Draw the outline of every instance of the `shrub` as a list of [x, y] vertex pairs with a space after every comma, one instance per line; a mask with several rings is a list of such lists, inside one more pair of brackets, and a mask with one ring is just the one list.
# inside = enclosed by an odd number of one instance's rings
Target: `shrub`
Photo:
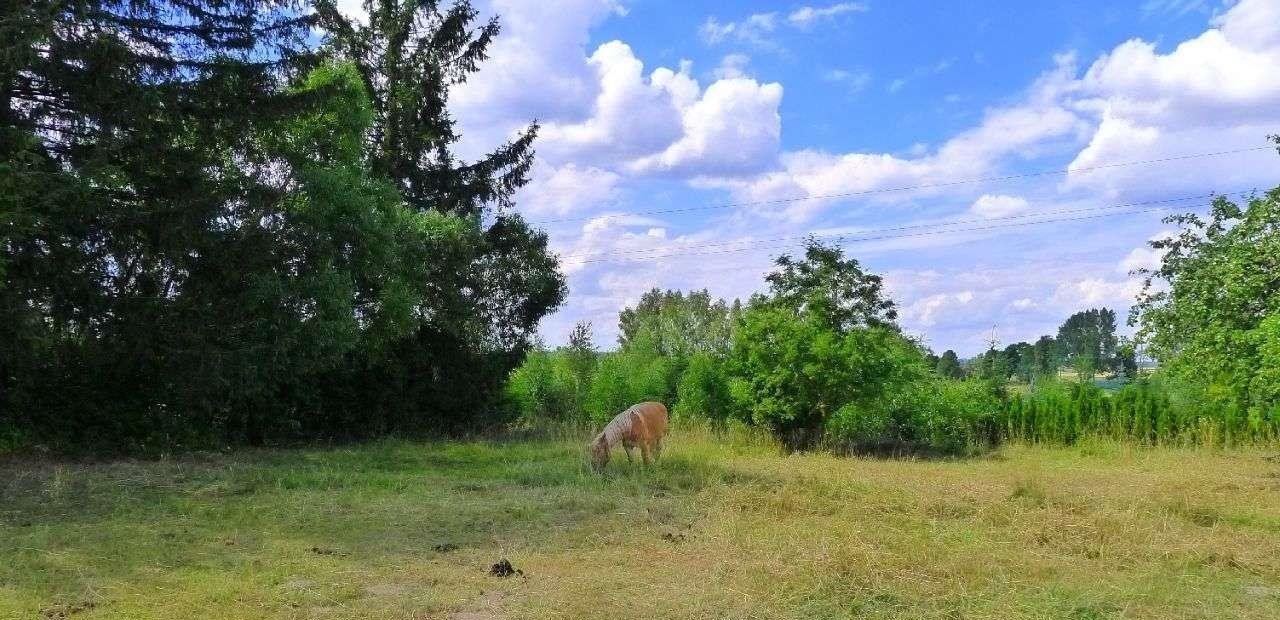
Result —
[[787, 309], [765, 305], [749, 308], [735, 337], [731, 368], [734, 378], [729, 391], [746, 421], [769, 428], [788, 448], [805, 448], [822, 442], [846, 451], [960, 453], [995, 440], [994, 423], [1002, 408], [987, 383], [943, 380], [931, 372], [923, 352], [916, 344], [890, 327], [864, 327], [838, 331], [817, 320], [798, 319]]
[[573, 401], [575, 393], [572, 375], [566, 371], [563, 364], [558, 364], [554, 354], [543, 351], [529, 352], [524, 363], [512, 372], [506, 387], [506, 395], [519, 411], [520, 418], [527, 423], [542, 421], [569, 421], [577, 409]]
[[592, 422], [605, 423], [634, 403], [646, 401], [671, 402], [672, 366], [668, 359], [660, 356], [635, 353], [616, 353], [603, 356], [593, 378], [585, 409]]
[[677, 391], [677, 400], [673, 414], [684, 417], [699, 417], [721, 422], [727, 419], [732, 409], [732, 400], [729, 386], [721, 361], [706, 353], [699, 353], [690, 357], [687, 365], [680, 379]]

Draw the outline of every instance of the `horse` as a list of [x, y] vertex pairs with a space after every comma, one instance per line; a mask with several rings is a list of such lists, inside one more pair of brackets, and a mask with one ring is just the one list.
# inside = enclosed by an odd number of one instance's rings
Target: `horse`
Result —
[[619, 443], [623, 444], [629, 463], [633, 461], [632, 450], [639, 446], [643, 462], [647, 465], [656, 462], [661, 452], [661, 440], [666, 435], [668, 423], [668, 410], [663, 404], [656, 402], [643, 402], [634, 405], [616, 416], [587, 446], [593, 471], [600, 472], [608, 463], [611, 449]]

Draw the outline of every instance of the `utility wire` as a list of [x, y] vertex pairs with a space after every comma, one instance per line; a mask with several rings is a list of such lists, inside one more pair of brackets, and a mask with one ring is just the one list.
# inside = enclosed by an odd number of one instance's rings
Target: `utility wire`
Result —
[[543, 224], [654, 215], [660, 215], [732, 208], [785, 204], [813, 200], [842, 198], [947, 187], [988, 182], [996, 182], [1073, 173], [1083, 173], [1115, 168], [1155, 164], [1209, 157], [1214, 157], [1273, 149], [1273, 145], [1210, 152], [1190, 154], [1160, 158], [1108, 164], [1070, 169], [1058, 169], [999, 176], [994, 176], [847, 192], [755, 201], [735, 202], [701, 206], [618, 213], [600, 216], [586, 216], [531, 220], [530, 224]]
[[[1097, 207], [1055, 210], [996, 217], [979, 220], [974, 219], [933, 222], [865, 230], [854, 233], [810, 233], [765, 239], [751, 239], [693, 244], [684, 248], [700, 248], [737, 245], [748, 243], [755, 244], [763, 244], [784, 241], [804, 240], [810, 237], [823, 238], [847, 236], [853, 234], [861, 235], [897, 231], [987, 223], [1057, 215], [1066, 215], [1119, 209], [1150, 205], [1159, 205], [1224, 196], [1245, 195], [1255, 190], [1242, 190], [1233, 192], [1203, 194], [1173, 198], [1143, 201]], [[561, 259], [572, 259], [592, 257], [607, 253], [613, 255], [645, 254], [660, 251], [653, 248], [628, 250], [616, 250], [598, 249], [560, 255]]]
[[[1164, 207], [1149, 208], [1118, 212], [1102, 213], [1071, 217], [1046, 219], [1028, 222], [1016, 222], [968, 228], [953, 228], [904, 234], [892, 234], [872, 236], [843, 235], [831, 237], [837, 245], [882, 240], [923, 237], [955, 233], [975, 232], [999, 229], [1014, 228], [1044, 224], [1081, 221], [1162, 211]], [[747, 247], [735, 248], [704, 252], [688, 252], [680, 251], [627, 258], [602, 258], [578, 261], [582, 264], [613, 262], [615, 263], [652, 261], [681, 256], [702, 256], [732, 253], [789, 246], [794, 243], [756, 245]], [[1197, 207], [1206, 205], [1193, 205]]]

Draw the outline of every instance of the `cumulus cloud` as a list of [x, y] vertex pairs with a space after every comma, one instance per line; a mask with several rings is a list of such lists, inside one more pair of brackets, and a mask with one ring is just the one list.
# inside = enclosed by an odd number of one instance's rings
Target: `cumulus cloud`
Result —
[[542, 151], [552, 158], [565, 158], [573, 156], [614, 159], [634, 157], [660, 150], [678, 139], [681, 134], [680, 118], [677, 102], [690, 94], [683, 89], [696, 89], [696, 85], [687, 75], [662, 68], [646, 79], [643, 73], [643, 64], [626, 44], [619, 41], [610, 41], [598, 47], [587, 62], [597, 75], [599, 90], [591, 114], [580, 122], [572, 123], [548, 122], [542, 132]]
[[1005, 217], [1022, 213], [1028, 210], [1029, 204], [1024, 198], [1016, 196], [984, 194], [975, 201], [970, 208], [971, 212], [986, 218], [992, 218]]
[[[947, 188], [938, 186], [951, 181], [991, 174], [1003, 160], [1011, 156], [1030, 157], [1053, 145], [1055, 139], [1073, 142], [1083, 123], [1078, 115], [1061, 104], [1057, 95], [1068, 89], [1074, 70], [1073, 58], [1060, 57], [1056, 66], [1033, 84], [1023, 101], [1011, 106], [989, 109], [979, 124], [949, 139], [932, 152], [927, 150], [905, 157], [884, 153], [833, 153], [809, 149], [781, 153], [778, 159], [781, 166], [748, 179], [725, 179], [709, 181], [707, 185], [732, 189], [741, 200], [754, 202], [835, 195], [879, 194], [878, 199], [892, 200], [905, 194], [889, 190], [912, 187], [920, 188], [911, 195], [936, 194]], [[807, 200], [790, 203], [774, 214], [797, 222], [810, 219], [830, 205], [829, 201]]]
[[760, 171], [774, 162], [781, 136], [781, 118], [778, 111], [784, 89], [777, 83], [762, 84], [750, 78], [720, 79], [711, 84], [699, 99], [684, 107], [680, 113], [683, 135], [660, 153], [637, 160], [630, 167], [634, 172], [651, 173], [676, 173], [693, 176], [732, 176]]
[[900, 313], [902, 319], [917, 326], [931, 327], [937, 324], [941, 313], [948, 308], [954, 308], [967, 305], [974, 301], [975, 295], [970, 289], [954, 293], [941, 293], [927, 296], [917, 300], [904, 307]]
[[[1280, 129], [1280, 27], [1280, 4], [1272, 0], [1242, 0], [1213, 20], [1214, 27], [1162, 54], [1153, 43], [1138, 39], [1127, 41], [1093, 63], [1079, 81], [1073, 106], [1082, 112], [1096, 115], [1097, 126], [1087, 145], [1071, 163], [1068, 186], [1118, 193], [1136, 188], [1182, 189], [1204, 178], [1240, 185], [1270, 181], [1262, 165], [1240, 165], [1260, 161], [1260, 156], [1236, 155], [1163, 165], [1160, 170], [1138, 166], [1095, 171], [1090, 169], [1126, 161], [1142, 161], [1176, 154], [1232, 150], [1260, 146], [1265, 135]], [[1229, 191], [1239, 187], [1221, 187]]]
[[1009, 305], [1010, 308], [1016, 311], [1026, 311], [1034, 309], [1040, 305], [1030, 298], [1024, 297], [1012, 301]]
[[595, 69], [587, 62], [586, 53], [590, 29], [612, 16], [625, 12], [615, 0], [548, 0], [537, 2], [522, 0], [491, 0], [484, 13], [501, 15], [503, 30], [490, 47], [490, 58], [464, 83], [454, 88], [451, 94], [450, 109], [464, 129], [464, 140], [459, 149], [464, 157], [474, 158], [509, 137], [513, 131], [535, 119], [571, 122], [587, 117], [601, 87]]
[[[860, 194], [866, 209], [835, 211], [833, 197], [742, 208], [731, 217], [704, 223], [637, 217], [603, 217], [554, 231], [551, 242], [564, 255], [572, 292], [568, 309], [550, 323], [581, 313], [611, 327], [623, 302], [648, 285], [699, 288], [713, 283], [724, 294], [749, 294], [768, 265], [767, 255], [731, 255], [608, 263], [588, 263], [580, 253], [674, 250], [712, 241], [751, 239], [741, 231], [775, 227], [771, 235], [798, 234], [810, 228], [879, 225], [840, 217], [939, 206], [916, 222], [968, 211], [987, 218], [1026, 212], [1026, 192], [1061, 191], [1060, 204], [1097, 204], [1274, 185], [1274, 151], [1138, 167], [1112, 164], [1261, 145], [1264, 134], [1280, 132], [1280, 3], [1270, 0], [1242, 0], [1224, 9], [1202, 33], [1170, 48], [1139, 39], [1129, 40], [1090, 62], [1063, 53], [1024, 91], [986, 110], [969, 128], [927, 144], [883, 152], [782, 148], [780, 106], [784, 85], [752, 79], [745, 54], [727, 54], [700, 84], [688, 62], [649, 70], [626, 43], [613, 40], [588, 51], [589, 29], [618, 12], [616, 4], [602, 0], [551, 0], [541, 3], [494, 0], [506, 27], [482, 73], [458, 90], [464, 134], [509, 132], [535, 116], [545, 122], [532, 182], [518, 197], [520, 209], [545, 217], [616, 214], [646, 208], [624, 199], [637, 184], [654, 177], [727, 192], [737, 202]], [[1107, 305], [1120, 309], [1131, 303], [1140, 283], [1120, 274], [1157, 262], [1155, 251], [1112, 240], [1094, 262], [1061, 261], [1061, 245], [1035, 260], [995, 270], [967, 266], [931, 279], [925, 269], [896, 280], [906, 326], [931, 326], [930, 333], [959, 339], [986, 332], [995, 318], [1006, 336], [1006, 314], [1019, 338], [1033, 338], [1079, 307]], [[756, 15], [730, 22], [708, 19], [701, 28], [705, 42], [771, 45], [773, 38], [857, 12], [838, 3]], [[1039, 181], [954, 185], [951, 181], [1016, 174], [1020, 166], [1053, 168], [1069, 161], [1069, 172], [1057, 186]], [[818, 74], [818, 78], [859, 89], [870, 76], [843, 68]], [[952, 66], [945, 59], [900, 77], [902, 84]], [[1137, 223], [1127, 230], [1140, 239], [1153, 230]], [[860, 243], [859, 256], [876, 252]], [[1216, 187], [1189, 187], [1209, 179]]]

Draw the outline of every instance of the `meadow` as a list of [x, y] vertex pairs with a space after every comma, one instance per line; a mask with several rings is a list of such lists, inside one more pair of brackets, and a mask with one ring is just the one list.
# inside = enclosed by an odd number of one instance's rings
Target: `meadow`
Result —
[[[784, 455], [768, 438], [677, 428], [658, 467], [629, 466], [619, 451], [605, 476], [586, 471], [579, 437], [424, 443], [389, 440], [346, 448], [243, 451], [151, 461], [76, 462], [23, 458], [0, 463], [0, 618], [431, 618], [467, 620], [518, 618], [1280, 618], [1280, 464], [1273, 451], [1149, 448], [1087, 440], [1069, 448], [1010, 444], [984, 456], [938, 460], [851, 458], [818, 453]], [[521, 574], [493, 576], [491, 566], [506, 558]]]

